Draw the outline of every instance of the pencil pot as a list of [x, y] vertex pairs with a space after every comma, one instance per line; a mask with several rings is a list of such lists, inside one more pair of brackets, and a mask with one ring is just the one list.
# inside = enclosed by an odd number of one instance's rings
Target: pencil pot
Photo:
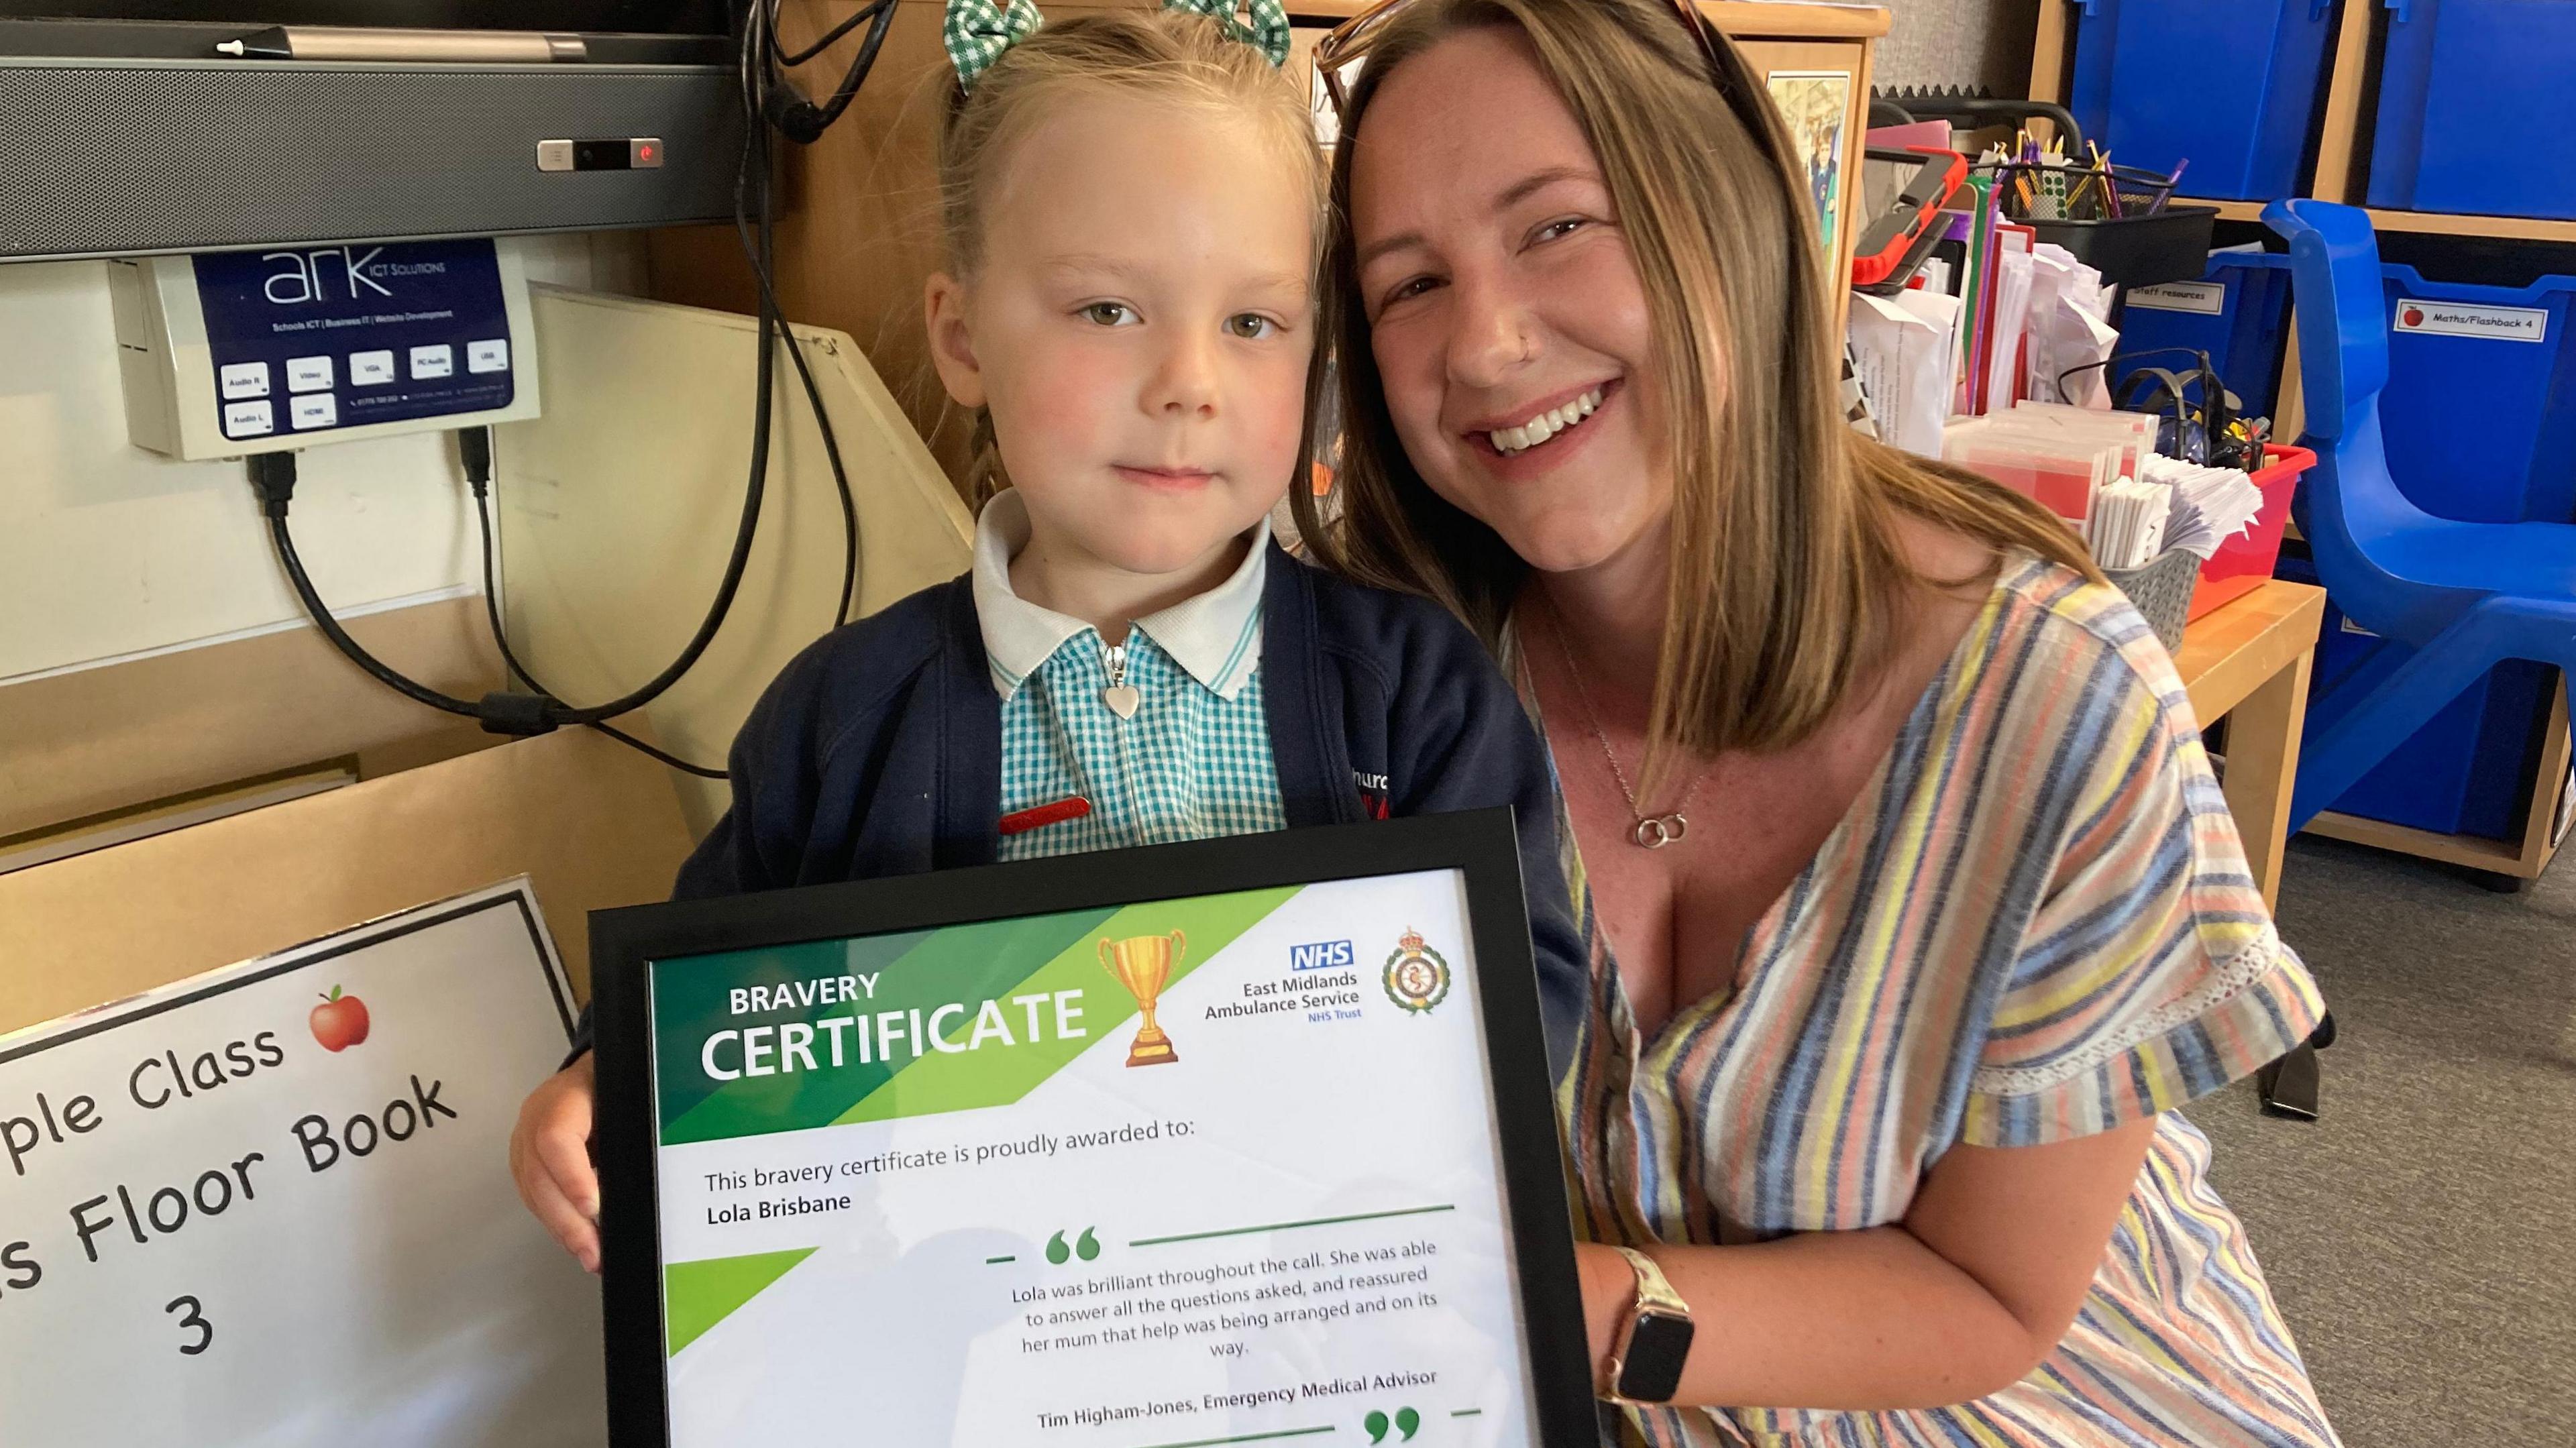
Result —
[[2576, 277], [2547, 275], [2522, 288], [2431, 281], [2409, 266], [2383, 266], [2388, 337], [2388, 381], [2379, 403], [2389, 471], [2413, 504], [2434, 516], [2470, 522], [2576, 522], [2576, 359], [2570, 336]]
[[2179, 189], [2188, 196], [2263, 201], [2298, 193], [2301, 162], [2320, 89], [2334, 0], [2075, 0], [2077, 37], [2069, 106], [2087, 133], [2123, 164], [2165, 172], [2190, 162]]
[[[2245, 415], [2274, 417], [2291, 297], [2288, 257], [2274, 254], [2210, 252], [2198, 280], [2131, 288], [2124, 294], [2119, 351], [2129, 355], [2173, 347], [2206, 352], [2225, 387], [2239, 397]], [[2168, 356], [2144, 357], [2122, 369], [2114, 388], [2131, 372], [2145, 367], [2189, 365], [2184, 358]]]
[[2564, 143], [2576, 121], [2576, 0], [2385, 0], [2389, 13], [2368, 188], [2370, 205], [2395, 209], [2576, 219], [2576, 152]]

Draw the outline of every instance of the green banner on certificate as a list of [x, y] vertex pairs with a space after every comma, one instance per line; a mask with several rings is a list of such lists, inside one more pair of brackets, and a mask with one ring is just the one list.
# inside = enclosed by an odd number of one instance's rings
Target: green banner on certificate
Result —
[[662, 1143], [667, 1145], [1008, 1104], [1067, 1064], [1142, 1008], [1134, 993], [1104, 974], [1098, 941], [1178, 936], [1185, 948], [1171, 953], [1168, 980], [1179, 981], [1194, 965], [1186, 944], [1213, 954], [1297, 892], [1293, 887], [958, 926], [856, 941], [819, 942], [705, 958], [655, 994]]
[[825, 1442], [1143, 1448], [1278, 1441], [1514, 1445], [1537, 1441], [1462, 871], [1422, 870], [655, 961], [650, 968], [654, 1119], [669, 1441], [680, 1445]]

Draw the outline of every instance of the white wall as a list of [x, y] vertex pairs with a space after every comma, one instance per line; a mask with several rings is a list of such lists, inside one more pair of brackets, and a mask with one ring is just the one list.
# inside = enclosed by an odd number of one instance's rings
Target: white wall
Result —
[[[290, 623], [302, 615], [275, 559], [241, 461], [181, 464], [129, 445], [103, 262], [0, 264], [0, 682]], [[315, 447], [302, 454], [293, 523], [298, 552], [334, 610], [480, 588], [474, 524], [450, 443], [442, 433]], [[604, 290], [641, 290], [641, 239], [615, 233], [514, 239], [531, 279]]]

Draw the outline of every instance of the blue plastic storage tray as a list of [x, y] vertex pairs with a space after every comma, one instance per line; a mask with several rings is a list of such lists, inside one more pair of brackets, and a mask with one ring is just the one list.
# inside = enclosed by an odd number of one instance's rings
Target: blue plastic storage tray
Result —
[[2167, 173], [2188, 159], [2180, 190], [2188, 196], [2263, 201], [2299, 193], [2300, 166], [2319, 92], [2333, 0], [2080, 0], [2070, 107], [2089, 137], [2101, 143], [2119, 163]]
[[2570, 299], [2576, 299], [2576, 277], [2546, 277], [2524, 288], [2506, 288], [2428, 281], [2412, 267], [2384, 266], [2389, 326], [2389, 381], [2380, 401], [2390, 473], [2412, 502], [2436, 516], [2476, 522], [2576, 521], [2576, 345], [2571, 345]]
[[[2206, 352], [2224, 385], [2237, 395], [2247, 415], [2273, 417], [2292, 293], [2287, 256], [2219, 251], [2210, 255], [2201, 280], [2128, 290], [2124, 295], [2119, 351], [2124, 354], [2163, 348], [2184, 348]], [[2120, 378], [2145, 367], [2186, 368], [2192, 364], [2177, 353], [2119, 366]]]
[[[2517, 836], [2525, 778], [2539, 732], [2544, 729], [2554, 670], [2519, 660], [2496, 668], [2451, 703], [2333, 803], [2338, 812], [2443, 834], [2508, 839]], [[2404, 647], [2351, 625], [2329, 597], [2314, 662], [2312, 696], [2330, 689], [2385, 650]], [[2316, 583], [2311, 564], [2284, 556], [2276, 576]]]
[[2390, 9], [2367, 194], [2370, 205], [2396, 209], [2576, 219], [2576, 71], [2576, 4], [2566, 0], [2385, 0]]

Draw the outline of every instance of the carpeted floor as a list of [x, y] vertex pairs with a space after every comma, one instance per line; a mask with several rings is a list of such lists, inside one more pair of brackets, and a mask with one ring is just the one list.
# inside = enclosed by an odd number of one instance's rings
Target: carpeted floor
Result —
[[2576, 1444], [2576, 864], [2563, 863], [2522, 895], [2495, 894], [2444, 868], [2353, 846], [2303, 839], [2292, 842], [2277, 913], [2283, 934], [2314, 968], [2341, 1032], [2323, 1056], [2322, 1120], [2303, 1124], [2261, 1116], [2249, 1081], [2187, 1112], [2214, 1140], [2216, 1186], [2243, 1218], [2330, 1415], [2349, 1448], [2407, 1448], [2424, 1443]]

